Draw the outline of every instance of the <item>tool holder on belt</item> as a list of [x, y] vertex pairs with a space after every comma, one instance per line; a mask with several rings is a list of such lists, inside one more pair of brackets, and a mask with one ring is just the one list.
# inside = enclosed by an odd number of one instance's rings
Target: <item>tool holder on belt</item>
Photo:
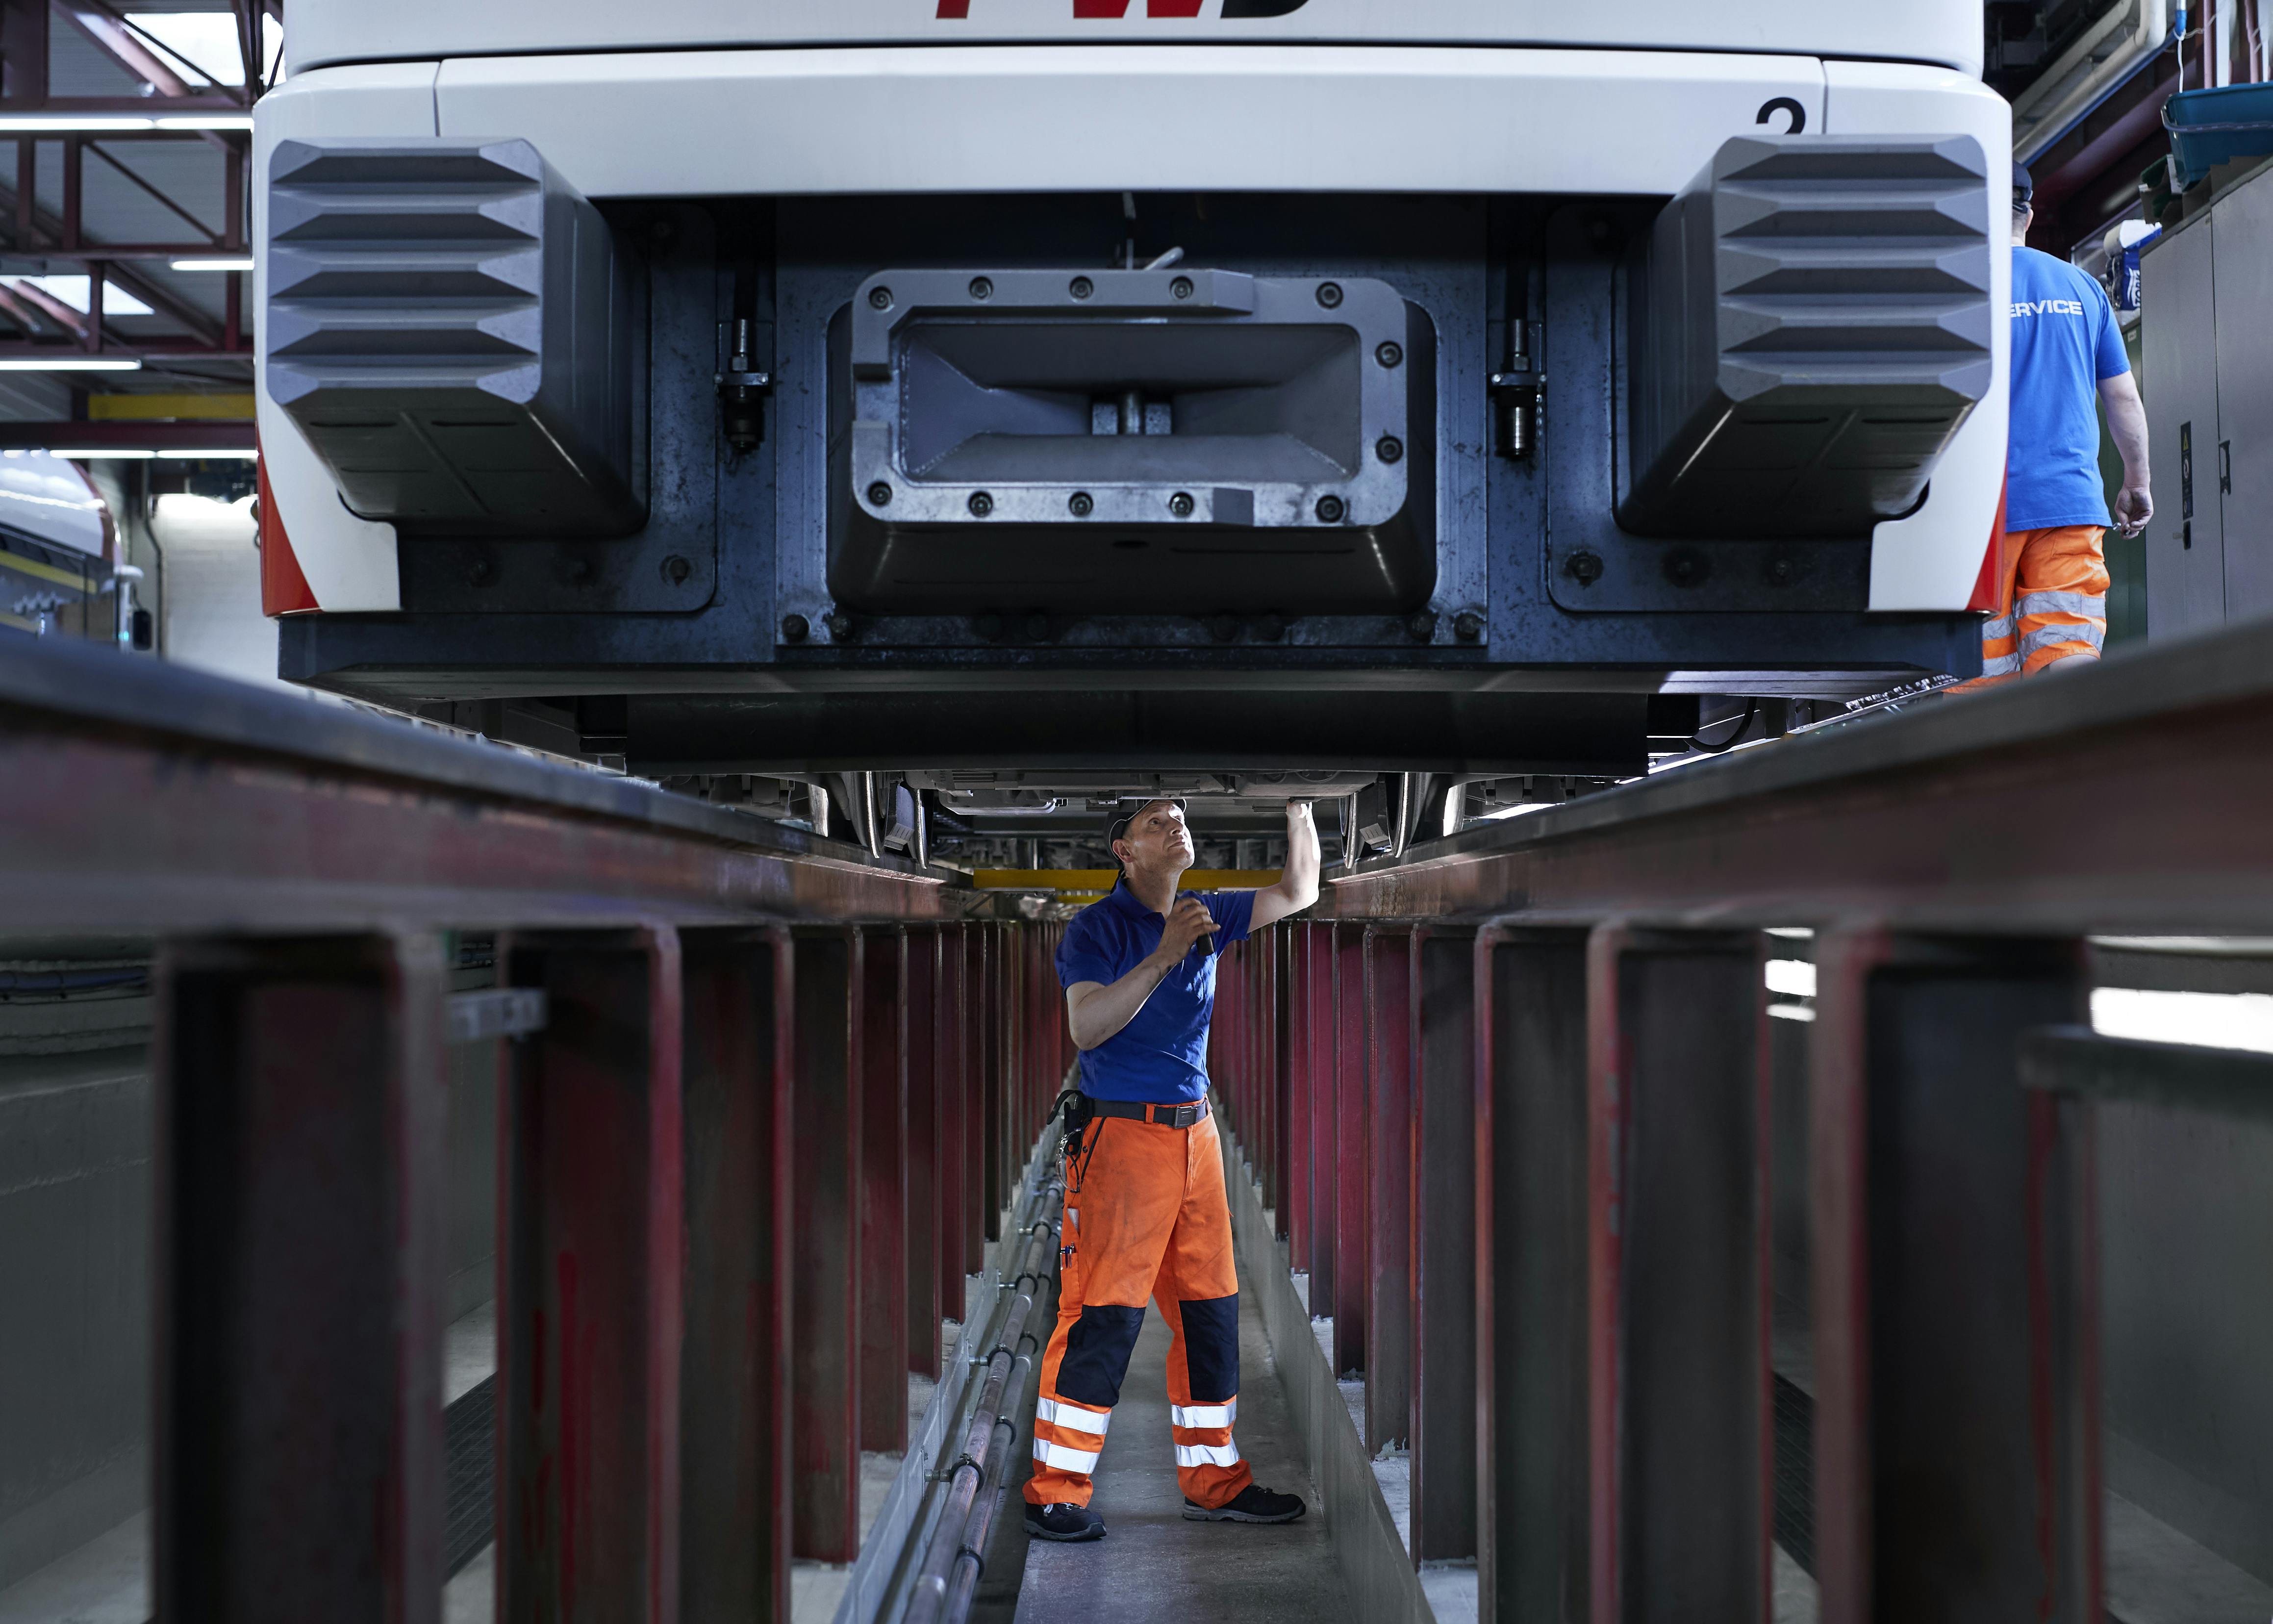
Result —
[[1097, 1115], [1092, 1100], [1076, 1086], [1062, 1090], [1054, 1101], [1042, 1126], [1046, 1133], [1051, 1118], [1060, 1119], [1062, 1125], [1061, 1145], [1067, 1165], [1067, 1188], [1070, 1193], [1079, 1193], [1086, 1169], [1086, 1152], [1093, 1153], [1093, 1145], [1089, 1144], [1089, 1130]]

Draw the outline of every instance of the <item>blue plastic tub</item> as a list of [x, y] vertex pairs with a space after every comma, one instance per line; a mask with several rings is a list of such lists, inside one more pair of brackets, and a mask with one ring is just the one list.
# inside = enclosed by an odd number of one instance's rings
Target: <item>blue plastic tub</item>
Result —
[[2182, 192], [2204, 178], [2213, 165], [2235, 159], [2273, 155], [2273, 83], [2254, 83], [2181, 92], [2168, 98], [2163, 112], [2163, 123], [2171, 138], [2172, 148], [2172, 191]]

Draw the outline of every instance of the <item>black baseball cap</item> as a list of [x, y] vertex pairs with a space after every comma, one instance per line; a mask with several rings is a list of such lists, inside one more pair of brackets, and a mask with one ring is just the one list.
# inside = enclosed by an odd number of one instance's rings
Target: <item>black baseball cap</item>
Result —
[[2029, 169], [2016, 160], [2013, 164], [2014, 202], [2016, 207], [2031, 204], [2033, 196], [2033, 184]]
[[1125, 837], [1127, 827], [1145, 808], [1164, 801], [1183, 810], [1186, 803], [1181, 796], [1153, 796], [1138, 799], [1126, 799], [1117, 803], [1107, 812], [1105, 827], [1105, 839], [1108, 853], [1114, 842]]

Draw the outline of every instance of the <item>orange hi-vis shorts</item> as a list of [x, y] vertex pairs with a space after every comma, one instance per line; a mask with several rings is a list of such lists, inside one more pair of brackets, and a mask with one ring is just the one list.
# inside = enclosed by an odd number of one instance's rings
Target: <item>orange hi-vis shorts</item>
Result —
[[1063, 1214], [1059, 1315], [1042, 1366], [1028, 1502], [1088, 1504], [1091, 1482], [1149, 1297], [1156, 1302], [1172, 1334], [1166, 1372], [1180, 1485], [1186, 1499], [1212, 1508], [1234, 1499], [1252, 1479], [1232, 1437], [1239, 1381], [1238, 1285], [1219, 1134], [1212, 1114], [1187, 1129], [1121, 1117], [1094, 1117], [1069, 1176]]
[[1997, 613], [1982, 626], [1984, 667], [1982, 677], [1960, 687], [1977, 688], [2039, 673], [2064, 660], [2097, 658], [2104, 645], [2110, 577], [2104, 565], [2102, 526], [2077, 525], [2005, 532]]

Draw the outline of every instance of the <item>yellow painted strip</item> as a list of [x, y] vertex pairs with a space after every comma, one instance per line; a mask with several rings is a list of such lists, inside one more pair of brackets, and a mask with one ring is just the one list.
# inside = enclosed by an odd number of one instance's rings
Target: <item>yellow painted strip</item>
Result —
[[204, 394], [95, 394], [88, 398], [88, 418], [98, 421], [211, 420], [250, 421], [255, 415], [254, 396], [250, 393]]
[[28, 575], [35, 578], [70, 587], [86, 595], [96, 590], [86, 575], [76, 571], [69, 571], [26, 558], [12, 553], [0, 552], [0, 568]]
[[41, 629], [36, 620], [4, 611], [0, 611], [0, 625], [31, 633], [37, 634]]
[[[1102, 895], [1111, 891], [1120, 876], [1114, 869], [1063, 870], [984, 869], [973, 872], [973, 887], [983, 890], [1044, 891]], [[1281, 872], [1273, 870], [1193, 870], [1187, 871], [1180, 882], [1181, 889], [1200, 891], [1258, 889], [1277, 883]]]

